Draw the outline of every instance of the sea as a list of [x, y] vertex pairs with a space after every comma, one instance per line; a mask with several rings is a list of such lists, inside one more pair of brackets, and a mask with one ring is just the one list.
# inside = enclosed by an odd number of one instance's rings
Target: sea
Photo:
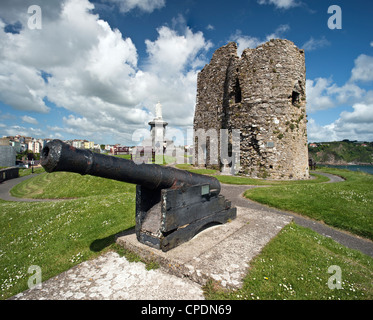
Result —
[[318, 164], [318, 166], [323, 167], [337, 168], [341, 169], [345, 169], [353, 171], [359, 171], [368, 173], [373, 175], [373, 165], [324, 165]]

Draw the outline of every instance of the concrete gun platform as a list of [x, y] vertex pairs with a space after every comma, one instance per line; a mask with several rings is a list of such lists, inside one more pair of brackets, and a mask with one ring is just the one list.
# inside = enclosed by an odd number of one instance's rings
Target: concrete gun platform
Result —
[[201, 232], [189, 241], [167, 252], [162, 251], [152, 248], [137, 241], [134, 229], [118, 235], [116, 241], [121, 246], [136, 253], [145, 260], [158, 262], [162, 268], [171, 274], [180, 277], [185, 277], [203, 286], [210, 279], [218, 281], [222, 287], [233, 288], [241, 287], [243, 278], [247, 273], [250, 262], [277, 233], [286, 225], [292, 221], [292, 217], [284, 215], [275, 214], [267, 211], [259, 211], [242, 207], [237, 207], [237, 218], [225, 224], [211, 227]]
[[120, 257], [116, 252], [108, 252], [93, 260], [86, 261], [42, 283], [39, 288], [37, 286], [14, 296], [9, 300], [176, 300], [180, 299], [185, 300], [204, 300], [203, 293], [199, 285], [187, 279], [183, 279], [170, 275], [159, 269], [153, 270], [146, 270], [145, 264], [141, 262], [128, 262], [125, 257]]

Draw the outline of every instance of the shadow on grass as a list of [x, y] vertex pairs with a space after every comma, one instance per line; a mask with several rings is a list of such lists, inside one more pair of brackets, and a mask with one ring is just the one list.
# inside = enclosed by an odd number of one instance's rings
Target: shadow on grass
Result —
[[131, 227], [118, 233], [113, 234], [101, 239], [97, 239], [93, 241], [90, 245], [90, 250], [94, 252], [99, 252], [110, 246], [115, 243], [116, 238], [124, 234], [131, 234], [135, 233], [135, 227]]

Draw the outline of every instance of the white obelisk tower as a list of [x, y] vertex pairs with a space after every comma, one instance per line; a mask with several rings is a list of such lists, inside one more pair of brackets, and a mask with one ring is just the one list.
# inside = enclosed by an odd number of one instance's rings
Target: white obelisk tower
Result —
[[163, 147], [165, 139], [165, 130], [168, 123], [162, 119], [162, 105], [158, 102], [155, 107], [155, 118], [151, 121], [149, 122], [151, 134], [153, 151], [154, 150], [158, 151], [161, 147], [163, 153]]

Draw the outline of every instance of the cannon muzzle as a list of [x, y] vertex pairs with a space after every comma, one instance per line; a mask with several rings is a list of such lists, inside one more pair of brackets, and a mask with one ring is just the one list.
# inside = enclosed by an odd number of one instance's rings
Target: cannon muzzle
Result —
[[211, 193], [215, 195], [220, 194], [220, 183], [216, 178], [189, 172], [170, 167], [161, 166], [156, 164], [137, 164], [130, 160], [94, 153], [89, 150], [79, 149], [69, 145], [59, 140], [53, 140], [45, 145], [41, 153], [41, 164], [47, 172], [65, 171], [91, 175], [140, 185], [150, 190], [170, 188], [203, 184], [209, 184]]

